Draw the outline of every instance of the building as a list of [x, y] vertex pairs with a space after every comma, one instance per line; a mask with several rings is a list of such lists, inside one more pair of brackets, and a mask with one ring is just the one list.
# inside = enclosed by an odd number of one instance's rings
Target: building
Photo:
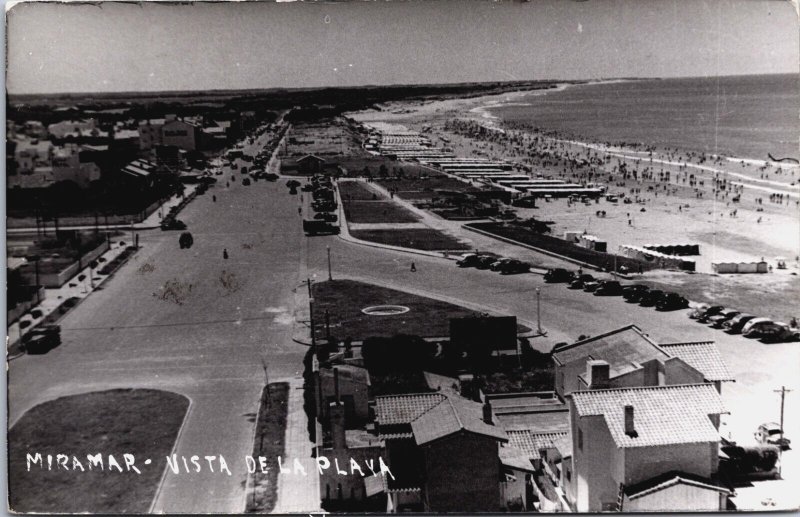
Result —
[[349, 364], [337, 364], [320, 367], [315, 357], [314, 362], [315, 386], [315, 397], [317, 408], [317, 414], [322, 419], [327, 419], [327, 409], [334, 400], [340, 400], [343, 405], [347, 422], [353, 426], [365, 423], [369, 418], [369, 397], [370, 379], [369, 374], [365, 368]]
[[662, 348], [633, 324], [610, 332], [554, 349], [552, 356], [556, 367], [555, 378], [555, 390], [562, 399], [574, 391], [592, 389], [683, 384], [713, 383], [719, 390], [722, 382], [733, 380], [712, 342], [696, 343], [674, 343]]
[[142, 150], [149, 150], [163, 144], [162, 129], [165, 124], [165, 119], [149, 119], [140, 122], [138, 127], [139, 137], [139, 148]]
[[92, 131], [97, 129], [95, 119], [88, 119], [86, 120], [66, 120], [48, 125], [47, 130], [50, 137], [55, 140], [63, 140], [69, 137], [79, 137], [88, 133], [91, 134]]
[[321, 174], [323, 171], [325, 164], [325, 160], [315, 155], [306, 155], [296, 160], [297, 169], [300, 174], [308, 175]]
[[379, 437], [385, 441], [386, 459], [395, 478], [387, 481], [388, 511], [461, 512], [498, 512], [505, 506], [501, 490], [502, 474], [499, 444], [508, 443], [508, 435], [499, 427], [492, 424], [491, 411], [484, 411], [481, 405], [458, 396], [438, 392], [375, 397], [375, 422]]
[[52, 143], [46, 140], [31, 139], [23, 138], [16, 141], [16, 146], [14, 150], [14, 159], [16, 166], [16, 172], [20, 174], [28, 174], [33, 172], [38, 167], [50, 166], [52, 158], [54, 147]]
[[201, 127], [194, 122], [181, 119], [174, 119], [170, 120], [169, 117], [162, 127], [162, 136], [161, 145], [168, 146], [173, 146], [185, 150], [197, 150], [200, 139], [200, 133]]
[[[569, 395], [573, 459], [573, 474], [567, 483], [566, 494], [574, 512], [596, 512], [614, 510], [640, 510], [650, 508], [680, 511], [716, 511], [726, 508], [728, 491], [719, 487], [715, 481], [719, 462], [719, 418], [725, 411], [719, 394], [710, 383], [697, 384], [574, 391]], [[674, 497], [669, 506], [659, 506], [665, 497], [665, 490], [672, 488]]]

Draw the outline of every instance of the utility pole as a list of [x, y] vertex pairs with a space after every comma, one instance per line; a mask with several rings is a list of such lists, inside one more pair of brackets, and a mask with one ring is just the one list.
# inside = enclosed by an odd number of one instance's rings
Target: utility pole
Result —
[[331, 255], [331, 253], [330, 246], [326, 246], [327, 252], [328, 275], [329, 282], [330, 281], [332, 280]]
[[785, 388], [785, 386], [781, 386], [780, 390], [772, 390], [776, 393], [781, 393], [780, 419], [781, 441], [778, 447], [779, 453], [778, 467], [778, 471], [779, 477], [782, 473], [782, 457], [784, 434], [784, 417], [785, 397], [785, 393], [793, 391]]
[[794, 390], [786, 389], [784, 385], [778, 390], [772, 390], [776, 393], [781, 393], [780, 422], [781, 434], [783, 438], [784, 416], [785, 398], [785, 394]]
[[544, 334], [543, 333], [541, 326], [540, 300], [540, 288], [537, 287], [535, 290], [536, 294], [537, 304], [537, 329], [540, 335]]

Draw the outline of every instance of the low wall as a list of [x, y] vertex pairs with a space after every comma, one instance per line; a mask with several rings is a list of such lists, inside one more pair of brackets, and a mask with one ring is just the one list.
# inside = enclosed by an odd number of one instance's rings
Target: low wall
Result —
[[[63, 285], [73, 277], [87, 265], [99, 257], [109, 249], [109, 244], [108, 240], [104, 240], [99, 246], [78, 258], [79, 259], [57, 273], [47, 273], [39, 275], [39, 284], [44, 287], [57, 288]], [[31, 278], [32, 281], [35, 282], [35, 278]]]
[[33, 295], [31, 299], [19, 303], [7, 312], [7, 324], [10, 324], [14, 322], [31, 309], [45, 299], [46, 291], [44, 287], [40, 286]]

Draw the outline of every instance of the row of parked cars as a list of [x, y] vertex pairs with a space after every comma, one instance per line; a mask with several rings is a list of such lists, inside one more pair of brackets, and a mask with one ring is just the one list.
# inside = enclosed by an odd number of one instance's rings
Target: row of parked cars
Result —
[[746, 337], [760, 339], [764, 342], [783, 342], [800, 340], [800, 329], [785, 323], [775, 321], [769, 318], [761, 317], [734, 309], [730, 309], [719, 305], [702, 304], [689, 312], [689, 317], [699, 322], [708, 324], [714, 328], [722, 329], [731, 334], [741, 334]]
[[562, 268], [549, 269], [544, 276], [544, 280], [549, 283], [567, 283], [569, 289], [580, 289], [592, 293], [596, 296], [622, 296], [628, 303], [637, 303], [642, 306], [649, 307], [654, 307], [658, 310], [666, 311], [683, 309], [689, 306], [688, 300], [676, 293], [653, 289], [641, 284], [624, 285], [615, 280], [600, 280], [589, 274], [572, 272]]
[[461, 268], [473, 267], [480, 269], [495, 271], [506, 275], [524, 273], [530, 271], [530, 264], [516, 259], [487, 254], [469, 253], [462, 256], [456, 263]]

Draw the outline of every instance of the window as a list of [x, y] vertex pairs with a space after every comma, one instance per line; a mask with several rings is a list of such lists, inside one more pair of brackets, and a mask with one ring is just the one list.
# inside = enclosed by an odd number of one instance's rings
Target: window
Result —
[[579, 450], [583, 451], [583, 435], [582, 430], [580, 427], [578, 430], [578, 446]]
[[572, 481], [571, 480], [571, 472], [569, 469], [565, 469], [565, 475], [568, 482]]

